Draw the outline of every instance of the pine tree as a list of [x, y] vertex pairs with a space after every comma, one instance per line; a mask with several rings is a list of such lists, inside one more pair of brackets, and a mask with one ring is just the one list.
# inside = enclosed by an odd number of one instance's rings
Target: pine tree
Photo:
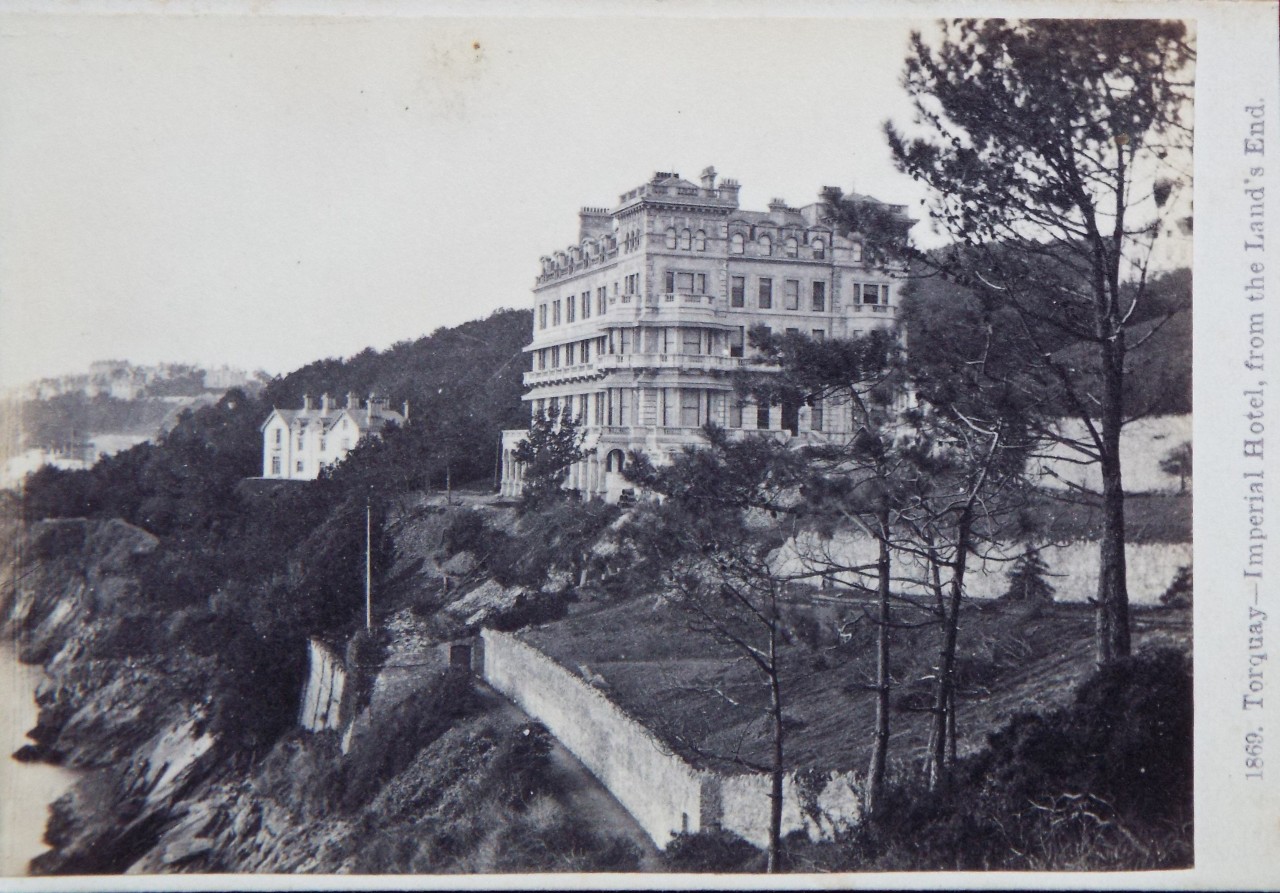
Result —
[[1003, 597], [1012, 601], [1037, 602], [1051, 602], [1056, 589], [1047, 581], [1048, 567], [1037, 550], [1029, 549], [1017, 559], [1009, 575], [1009, 586]]

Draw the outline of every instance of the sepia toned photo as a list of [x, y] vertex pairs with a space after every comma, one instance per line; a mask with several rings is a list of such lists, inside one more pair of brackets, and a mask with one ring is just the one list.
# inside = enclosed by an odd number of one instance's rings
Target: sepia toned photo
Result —
[[[0, 388], [4, 388], [1, 497], [0, 874], [32, 889], [81, 889], [110, 878], [207, 890], [242, 885], [361, 887], [384, 875], [411, 886], [731, 886], [738, 881], [862, 885], [899, 871], [915, 886], [1203, 886], [1224, 878], [1230, 799], [1270, 838], [1266, 662], [1266, 165], [1276, 73], [1259, 57], [1260, 100], [1213, 80], [1227, 35], [1249, 27], [1275, 45], [1275, 7], [1220, 12], [1213, 3], [1066, 18], [1009, 6], [966, 18], [921, 5], [904, 17], [714, 7], [557, 9], [488, 18], [445, 6], [254, 11], [0, 9]], [[1262, 851], [1243, 857], [1235, 884], [1267, 887]], [[1215, 562], [1194, 601], [1194, 565], [1211, 545]], [[1220, 135], [1235, 154], [1206, 163]]]

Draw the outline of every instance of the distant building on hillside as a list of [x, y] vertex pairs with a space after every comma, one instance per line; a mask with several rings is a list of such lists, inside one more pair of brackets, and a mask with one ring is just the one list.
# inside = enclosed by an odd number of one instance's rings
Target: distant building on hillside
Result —
[[402, 426], [407, 419], [408, 407], [406, 402], [403, 413], [389, 410], [388, 401], [371, 394], [362, 409], [355, 393], [348, 393], [345, 407], [336, 407], [331, 395], [323, 394], [318, 408], [310, 396], [305, 395], [302, 410], [274, 409], [262, 426], [263, 440], [263, 478], [275, 479], [315, 480], [323, 468], [340, 462], [364, 437], [379, 437], [390, 422]]
[[[822, 191], [823, 200], [797, 209], [775, 198], [763, 212], [738, 208], [739, 182], [725, 179], [717, 187], [714, 167], [705, 169], [698, 185], [665, 171], [622, 195], [616, 208], [582, 208], [579, 242], [543, 258], [534, 289], [533, 364], [524, 381], [532, 415], [568, 405], [586, 430], [585, 447], [594, 453], [571, 469], [566, 486], [587, 495], [616, 499], [626, 485], [620, 473], [628, 450], [641, 450], [660, 464], [687, 445], [701, 442], [700, 427], [711, 421], [739, 436], [760, 431], [816, 443], [850, 433], [852, 417], [848, 406], [802, 405], [758, 406], [735, 397], [730, 373], [753, 363], [747, 331], [760, 324], [777, 333], [797, 333], [816, 338], [849, 337], [896, 324], [898, 269], [874, 262], [858, 234], [840, 234], [826, 213], [829, 188]], [[525, 430], [504, 431], [502, 454], [502, 493], [518, 497], [523, 484], [514, 452]], [[865, 196], [849, 198], [881, 207], [907, 222], [906, 209]]]

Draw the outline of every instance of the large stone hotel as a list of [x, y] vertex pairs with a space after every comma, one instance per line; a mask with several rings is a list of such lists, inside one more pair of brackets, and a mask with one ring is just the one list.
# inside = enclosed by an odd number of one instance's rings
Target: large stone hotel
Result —
[[[740, 209], [738, 181], [717, 179], [714, 168], [706, 168], [697, 184], [665, 171], [622, 195], [616, 207], [581, 209], [579, 242], [543, 258], [534, 289], [532, 368], [524, 377], [532, 415], [568, 406], [583, 425], [588, 457], [571, 468], [566, 487], [615, 501], [628, 486], [621, 473], [628, 450], [643, 451], [659, 464], [685, 446], [702, 442], [700, 427], [710, 421], [742, 436], [754, 431], [810, 443], [849, 434], [852, 423], [848, 406], [758, 406], [735, 397], [731, 373], [753, 362], [746, 332], [757, 325], [818, 338], [849, 337], [896, 323], [897, 270], [871, 261], [858, 234], [840, 235], [827, 217], [825, 200], [796, 209], [775, 198], [763, 212]], [[523, 483], [513, 452], [525, 430], [503, 432], [502, 493], [518, 497]], [[886, 206], [906, 218], [903, 206]]]

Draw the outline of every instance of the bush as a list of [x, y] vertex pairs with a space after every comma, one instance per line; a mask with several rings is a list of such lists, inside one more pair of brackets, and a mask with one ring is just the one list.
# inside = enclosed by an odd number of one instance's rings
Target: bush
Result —
[[761, 870], [762, 851], [740, 837], [728, 831], [718, 829], [689, 833], [677, 833], [664, 850], [664, 863], [673, 872], [704, 873], [741, 873]]

